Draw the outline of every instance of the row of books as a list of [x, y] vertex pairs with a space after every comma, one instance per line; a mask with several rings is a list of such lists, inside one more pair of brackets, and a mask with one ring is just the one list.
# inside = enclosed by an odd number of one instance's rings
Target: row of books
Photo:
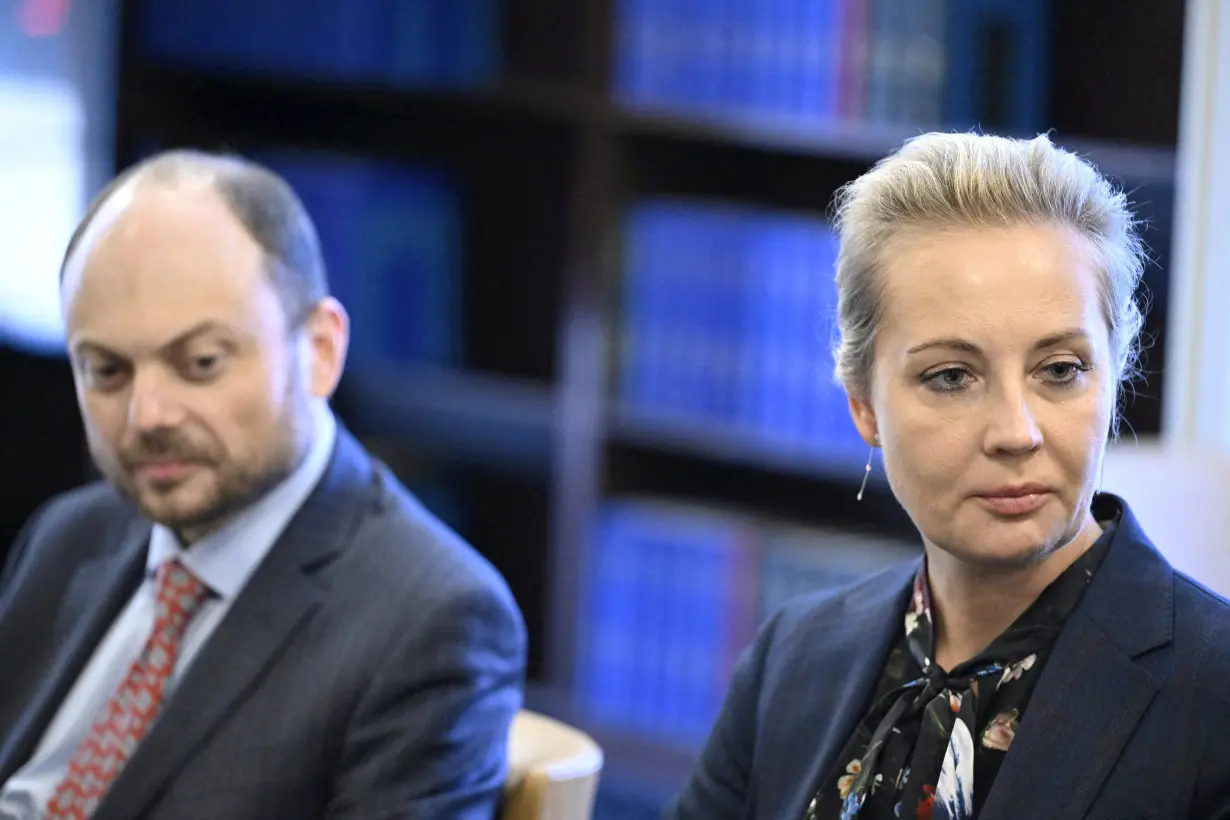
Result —
[[834, 337], [836, 237], [824, 219], [755, 208], [681, 199], [658, 199], [642, 202], [627, 213], [620, 329], [619, 405], [633, 413], [668, 420], [690, 420], [839, 458], [866, 452], [849, 416], [846, 392], [834, 381], [831, 343]]
[[299, 195], [317, 227], [332, 289], [352, 316], [350, 358], [353, 363], [460, 365], [463, 345], [464, 221], [460, 194], [451, 178], [434, 168], [315, 151], [285, 150], [249, 154], [284, 177]]
[[[633, 105], [693, 109], [814, 121], [837, 119], [1030, 131], [1044, 126], [1049, 0], [621, 0], [616, 4], [614, 90], [617, 97]], [[500, 0], [356, 0], [352, 3], [275, 0], [250, 5], [237, 0], [161, 0], [142, 4], [138, 30], [145, 55], [159, 62], [196, 68], [342, 82], [376, 83], [398, 87], [433, 86], [472, 87], [493, 82], [502, 70], [502, 12]]]
[[199, 69], [259, 73], [296, 78], [384, 84], [398, 87], [435, 86], [471, 87], [491, 81], [501, 69], [501, 39], [500, 0], [262, 0], [253, 4], [242, 0], [161, 0], [140, 4], [139, 38], [146, 56], [161, 62]]
[[1048, 10], [1045, 0], [619, 0], [617, 10], [615, 82], [617, 94], [629, 104], [760, 116], [791, 121], [842, 120], [934, 126], [943, 124], [1027, 130], [1041, 128], [1045, 117]]
[[765, 619], [795, 596], [842, 585], [860, 576], [918, 554], [913, 546], [857, 534], [775, 524], [708, 507], [635, 497], [608, 500], [596, 519], [581, 587], [581, 626], [575, 695], [578, 709], [596, 724], [693, 748], [704, 740], [718, 713], [736, 660]]

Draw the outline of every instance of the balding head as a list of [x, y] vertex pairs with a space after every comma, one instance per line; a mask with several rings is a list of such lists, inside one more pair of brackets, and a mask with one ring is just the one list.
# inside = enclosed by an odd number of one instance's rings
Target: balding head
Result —
[[315, 233], [293, 194], [277, 177], [236, 159], [180, 153], [159, 156], [119, 178], [95, 201], [65, 254], [61, 284], [67, 341], [91, 454], [102, 472], [151, 518], [174, 528], [189, 541], [260, 496], [294, 469], [316, 431], [314, 423], [339, 380], [347, 346], [347, 319], [339, 303], [326, 296]]
[[98, 226], [94, 223], [127, 202], [138, 187], [150, 185], [188, 190], [204, 186], [212, 189], [264, 254], [265, 271], [277, 293], [283, 309], [292, 324], [306, 315], [314, 304], [329, 295], [326, 271], [315, 226], [299, 198], [285, 181], [268, 169], [243, 157], [180, 149], [156, 154], [130, 167], [99, 192], [70, 239], [61, 266], [61, 280], [81, 261], [75, 258], [82, 247], [88, 245]]

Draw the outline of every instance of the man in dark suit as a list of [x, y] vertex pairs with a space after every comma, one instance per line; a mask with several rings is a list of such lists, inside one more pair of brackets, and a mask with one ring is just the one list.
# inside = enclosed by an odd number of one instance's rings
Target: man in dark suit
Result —
[[525, 659], [524, 624], [505, 583], [491, 566], [427, 512], [336, 423], [327, 405], [344, 366], [349, 319], [328, 291], [315, 231], [299, 200], [279, 177], [243, 159], [173, 151], [136, 166], [101, 192], [69, 244], [61, 274], [67, 341], [82, 418], [94, 461], [107, 481], [48, 501], [23, 529], [0, 581], [0, 818], [170, 819], [491, 818], [507, 771], [507, 731], [521, 701]]

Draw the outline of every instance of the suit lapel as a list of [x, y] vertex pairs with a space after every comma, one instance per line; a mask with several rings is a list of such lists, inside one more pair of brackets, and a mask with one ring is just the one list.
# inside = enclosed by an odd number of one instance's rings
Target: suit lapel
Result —
[[[762, 768], [755, 790], [772, 806], [795, 794], [794, 804], [785, 808], [788, 816], [801, 817], [814, 793], [868, 709], [892, 641], [900, 629], [913, 578], [920, 562], [912, 561], [876, 574], [843, 595], [842, 606], [831, 617], [814, 620], [802, 641], [813, 648], [808, 654], [808, 663], [798, 666], [788, 679], [775, 686], [776, 697], [808, 695], [780, 703], [759, 733], [764, 737], [804, 737], [804, 744], [783, 743], [774, 745], [773, 752], [782, 756]], [[807, 756], [797, 754], [799, 748], [815, 748], [815, 753]], [[800, 784], [806, 784], [806, 792], [799, 793]]]
[[65, 644], [46, 679], [21, 720], [0, 747], [0, 784], [8, 779], [34, 752], [43, 734], [99, 644], [140, 584], [144, 568], [150, 525], [140, 520], [128, 524], [120, 535], [118, 549], [111, 554], [80, 565], [66, 586], [64, 597], [56, 614], [55, 634], [65, 636]]
[[1107, 637], [1086, 616], [1074, 614], [1052, 655], [982, 812], [984, 820], [1025, 816], [1078, 818], [1083, 817], [1159, 687], [1159, 682], [1135, 662], [1109, 643]]
[[1136, 659], [1171, 641], [1173, 620], [1173, 571], [1145, 538], [1127, 505], [1103, 563], [1061, 634], [982, 812], [983, 820], [998, 820], [1023, 816], [1079, 818], [1085, 815], [1161, 685]]
[[293, 638], [306, 625], [323, 600], [323, 592], [311, 572], [333, 558], [345, 544], [372, 503], [372, 464], [357, 443], [339, 427], [337, 448], [326, 474], [239, 595], [192, 663], [158, 719], [98, 809], [94, 820], [126, 820], [143, 814], [158, 795], [259, 682]]

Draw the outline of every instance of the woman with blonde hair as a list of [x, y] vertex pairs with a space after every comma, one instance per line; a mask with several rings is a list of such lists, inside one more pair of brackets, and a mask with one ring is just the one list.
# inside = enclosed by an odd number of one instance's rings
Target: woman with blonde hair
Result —
[[1230, 818], [1230, 606], [1171, 567], [1143, 533], [1125, 500], [1098, 491], [1102, 458], [1117, 421], [1119, 386], [1133, 375], [1142, 316], [1134, 295], [1146, 260], [1126, 199], [1089, 164], [1040, 137], [1032, 140], [936, 133], [917, 137], [839, 192], [838, 369], [856, 426], [872, 450], [879, 449], [890, 487], [921, 533], [924, 557], [842, 589], [797, 600], [772, 617], [737, 666], [723, 710], [692, 776], [663, 814], [678, 820], [890, 818]]

